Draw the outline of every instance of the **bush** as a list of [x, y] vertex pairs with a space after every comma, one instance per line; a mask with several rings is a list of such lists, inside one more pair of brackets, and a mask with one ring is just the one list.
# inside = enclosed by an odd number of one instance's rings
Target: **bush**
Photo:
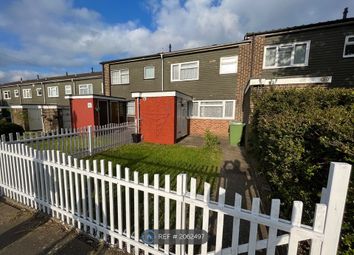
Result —
[[[321, 188], [326, 186], [330, 161], [342, 161], [354, 164], [354, 89], [315, 89], [272, 91], [262, 92], [254, 97], [255, 108], [251, 125], [251, 131], [249, 140], [251, 152], [258, 157], [261, 172], [266, 176], [271, 186], [273, 195], [277, 196], [284, 202], [285, 216], [290, 217], [292, 201], [299, 200], [304, 201], [304, 219], [307, 224], [312, 224], [313, 213], [315, 204], [319, 202]], [[354, 250], [354, 199], [353, 174], [352, 174], [347, 201], [340, 246], [341, 254], [352, 254]]]
[[206, 149], [215, 150], [217, 149], [219, 142], [217, 136], [210, 131], [208, 130], [206, 130], [204, 138], [204, 146]]
[[17, 132], [21, 134], [21, 136], [24, 132], [24, 131], [23, 127], [14, 123], [8, 122], [5, 120], [0, 120], [0, 136], [4, 134], [6, 135], [6, 139], [8, 140], [9, 139], [8, 134], [13, 133], [14, 135], [14, 139], [16, 139], [16, 135], [15, 135]]

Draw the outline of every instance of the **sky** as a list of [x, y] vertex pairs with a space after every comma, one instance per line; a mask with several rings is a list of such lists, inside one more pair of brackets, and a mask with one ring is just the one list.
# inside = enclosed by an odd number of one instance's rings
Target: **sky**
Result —
[[139, 0], [131, 0], [127, 1], [117, 0], [0, 0], [0, 83], [29, 79], [33, 79], [38, 75], [44, 77], [91, 71], [91, 66], [96, 71], [101, 71], [100, 61], [130, 57], [167, 51], [170, 42], [173, 50], [216, 44], [234, 42], [242, 40], [245, 33], [325, 21], [341, 18], [344, 7], [349, 7], [348, 17], [354, 17], [354, 0]]

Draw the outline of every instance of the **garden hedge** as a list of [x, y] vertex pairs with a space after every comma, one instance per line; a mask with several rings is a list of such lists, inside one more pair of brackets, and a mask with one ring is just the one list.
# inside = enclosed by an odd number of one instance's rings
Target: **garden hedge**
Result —
[[3, 119], [1, 120], [0, 121], [0, 136], [4, 134], [6, 135], [6, 139], [10, 139], [8, 138], [8, 134], [12, 133], [14, 134], [13, 138], [16, 139], [16, 135], [15, 135], [17, 132], [21, 134], [22, 135], [24, 131], [23, 127], [14, 123], [9, 122], [4, 119]]
[[[283, 216], [290, 217], [292, 201], [299, 200], [304, 201], [304, 221], [311, 225], [315, 203], [319, 203], [321, 188], [326, 186], [330, 161], [341, 161], [354, 164], [354, 89], [338, 89], [311, 88], [306, 89], [271, 90], [259, 90], [252, 98], [255, 106], [250, 127], [249, 143], [252, 154], [257, 156], [260, 171], [265, 175], [272, 189], [272, 196], [280, 198], [283, 203], [282, 208]], [[354, 185], [352, 172], [350, 186], [347, 200], [340, 245], [340, 254], [354, 254]]]

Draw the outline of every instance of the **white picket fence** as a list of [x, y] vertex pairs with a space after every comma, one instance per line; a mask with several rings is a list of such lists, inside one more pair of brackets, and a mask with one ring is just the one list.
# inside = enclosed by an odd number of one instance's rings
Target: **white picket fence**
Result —
[[[278, 245], [287, 247], [287, 254], [296, 255], [299, 243], [308, 239], [311, 243], [311, 255], [331, 255], [336, 254], [351, 169], [351, 165], [344, 163], [331, 163], [328, 185], [323, 189], [321, 203], [316, 205], [313, 227], [301, 224], [303, 204], [299, 201], [294, 202], [291, 220], [279, 219], [280, 201], [276, 199], [272, 200], [270, 216], [260, 213], [260, 199], [254, 197], [251, 210], [241, 209], [241, 195], [235, 194], [235, 205], [225, 205], [225, 190], [220, 187], [218, 201], [210, 201], [210, 184], [204, 182], [204, 194], [197, 194], [197, 180], [193, 178], [187, 180], [187, 176], [183, 174], [177, 176], [176, 189], [172, 187], [173, 180], [167, 174], [162, 181], [159, 175], [153, 175], [153, 182], [146, 173], [141, 177], [137, 171], [131, 174], [128, 168], [123, 169], [118, 165], [114, 167], [111, 162], [79, 160], [58, 151], [39, 151], [23, 144], [7, 144], [2, 142], [0, 146], [0, 194], [48, 214], [89, 234], [135, 254], [238, 254], [242, 253], [253, 254], [260, 250], [265, 250], [267, 255], [275, 254]], [[195, 229], [197, 228], [207, 231], [211, 237], [208, 242], [201, 245], [146, 245], [140, 238], [142, 231], [149, 229]], [[268, 227], [268, 239], [259, 240], [258, 228], [261, 224]], [[247, 233], [240, 232], [240, 226], [243, 221], [249, 222], [250, 227]], [[247, 235], [248, 243], [241, 243], [240, 240]], [[224, 224], [228, 218], [232, 219], [231, 224]], [[225, 242], [228, 237], [231, 242]], [[231, 233], [227, 232], [231, 227]]]
[[[111, 148], [132, 142], [132, 135], [135, 131], [135, 123], [128, 123], [116, 124], [110, 124], [102, 126], [92, 126], [74, 129], [63, 129], [46, 132], [24, 133], [22, 137], [19, 133], [9, 135], [7, 143], [22, 143], [38, 150], [58, 150], [79, 158], [85, 157]], [[2, 141], [6, 141], [5, 135], [2, 136]]]

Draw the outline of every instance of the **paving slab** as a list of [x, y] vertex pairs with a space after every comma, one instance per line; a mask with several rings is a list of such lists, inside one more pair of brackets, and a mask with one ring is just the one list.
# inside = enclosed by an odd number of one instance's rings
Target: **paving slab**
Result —
[[84, 234], [80, 234], [64, 225], [52, 219], [44, 213], [34, 211], [13, 203], [9, 200], [4, 201], [0, 199], [0, 255], [28, 255], [61, 254], [63, 255], [68, 254], [72, 255], [87, 254], [93, 255], [98, 254], [127, 254], [111, 248]]

